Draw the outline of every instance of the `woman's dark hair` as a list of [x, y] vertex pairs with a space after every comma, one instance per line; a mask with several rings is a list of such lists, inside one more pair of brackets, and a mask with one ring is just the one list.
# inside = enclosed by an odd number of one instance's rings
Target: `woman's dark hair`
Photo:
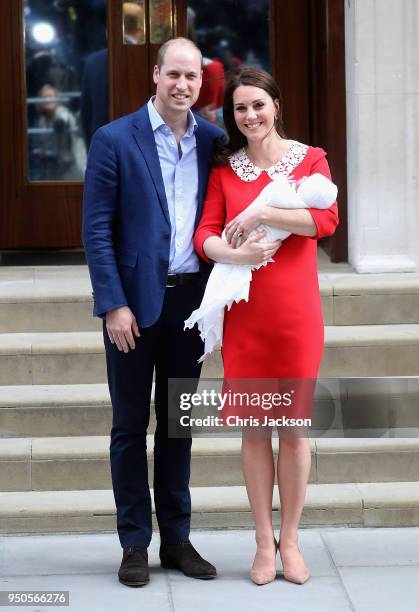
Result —
[[264, 90], [273, 100], [278, 100], [279, 106], [279, 111], [277, 112], [274, 124], [274, 128], [279, 135], [284, 138], [286, 137], [282, 117], [283, 101], [282, 94], [278, 85], [271, 75], [263, 69], [252, 67], [248, 67], [240, 70], [232, 75], [227, 82], [224, 94], [223, 115], [224, 123], [228, 137], [227, 143], [218, 142], [214, 158], [214, 165], [226, 165], [230, 155], [243, 147], [247, 145], [247, 140], [237, 127], [234, 116], [233, 93], [240, 85], [257, 87]]

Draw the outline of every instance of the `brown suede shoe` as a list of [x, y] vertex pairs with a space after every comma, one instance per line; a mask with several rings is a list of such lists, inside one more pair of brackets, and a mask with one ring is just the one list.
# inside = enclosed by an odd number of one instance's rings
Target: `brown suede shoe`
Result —
[[148, 553], [147, 548], [133, 547], [128, 547], [123, 549], [123, 556], [120, 568], [118, 572], [119, 581], [126, 586], [135, 587], [140, 587], [146, 585], [149, 581]]
[[162, 544], [160, 547], [160, 558], [162, 567], [168, 569], [177, 569], [183, 572], [185, 576], [206, 580], [215, 578], [217, 575], [216, 568], [207, 561], [203, 559], [188, 540], [179, 544], [167, 545]]

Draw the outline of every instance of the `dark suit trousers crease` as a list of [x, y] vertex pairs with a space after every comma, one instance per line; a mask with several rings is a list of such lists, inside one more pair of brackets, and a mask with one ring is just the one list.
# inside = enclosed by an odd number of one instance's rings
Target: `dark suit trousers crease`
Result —
[[156, 429], [154, 439], [154, 500], [161, 541], [168, 544], [188, 540], [190, 529], [191, 504], [189, 488], [191, 447], [191, 438], [168, 438], [168, 413], [167, 408], [168, 378], [199, 378], [201, 366], [197, 361], [204, 351], [197, 329], [184, 331], [184, 321], [200, 304], [204, 290], [200, 283], [167, 288], [162, 311], [159, 320], [151, 327], [140, 329], [141, 337], [136, 339], [136, 348], [126, 353], [120, 352], [115, 345], [111, 345], [104, 323], [104, 336], [109, 386], [113, 409], [113, 418], [110, 449], [112, 481], [117, 511], [117, 527], [122, 547], [133, 546], [148, 547], [152, 534], [152, 514], [147, 465], [146, 438], [149, 421], [153, 371], [155, 367], [155, 393]]

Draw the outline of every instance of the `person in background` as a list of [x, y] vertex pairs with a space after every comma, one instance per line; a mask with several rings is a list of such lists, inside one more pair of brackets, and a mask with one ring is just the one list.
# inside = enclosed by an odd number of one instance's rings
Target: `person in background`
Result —
[[33, 180], [82, 180], [86, 157], [85, 147], [80, 135], [76, 118], [68, 108], [60, 103], [58, 90], [50, 84], [44, 84], [38, 92], [38, 96], [41, 100], [36, 107], [36, 113], [30, 143], [30, 175]]
[[144, 27], [144, 7], [134, 2], [123, 2], [123, 24], [124, 44], [145, 44]]
[[98, 128], [109, 122], [109, 87], [108, 64], [108, 49], [104, 48], [92, 53], [87, 57], [84, 65], [81, 92], [80, 112], [84, 138], [87, 150], [89, 149], [91, 140], [93, 135]]
[[225, 84], [224, 77], [224, 68], [222, 63], [217, 59], [212, 59], [203, 57], [203, 82], [197, 102], [194, 108], [201, 116], [215, 124], [218, 124], [218, 116], [223, 104], [224, 88]]

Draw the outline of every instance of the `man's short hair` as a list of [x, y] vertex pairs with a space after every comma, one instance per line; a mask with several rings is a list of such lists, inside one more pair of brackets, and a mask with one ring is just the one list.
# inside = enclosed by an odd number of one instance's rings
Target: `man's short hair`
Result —
[[157, 65], [160, 70], [164, 62], [164, 58], [167, 51], [170, 46], [174, 43], [179, 42], [185, 45], [188, 45], [197, 51], [200, 57], [201, 67], [201, 71], [203, 66], [203, 60], [201, 51], [193, 41], [187, 38], [181, 37], [171, 39], [167, 40], [158, 50], [157, 57]]

